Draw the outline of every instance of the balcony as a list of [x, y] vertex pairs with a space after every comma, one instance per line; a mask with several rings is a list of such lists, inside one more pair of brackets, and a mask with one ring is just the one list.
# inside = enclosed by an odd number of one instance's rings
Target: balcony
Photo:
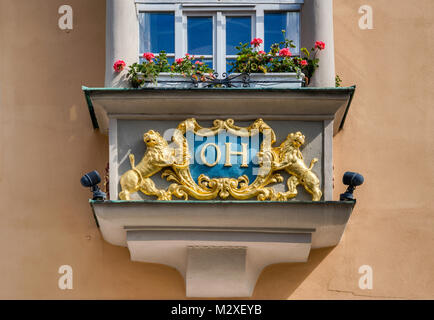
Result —
[[247, 87], [235, 88], [201, 88], [189, 87], [185, 88], [166, 86], [167, 87], [145, 88], [138, 89], [130, 88], [83, 88], [94, 130], [95, 128], [108, 135], [109, 119], [174, 119], [178, 120], [193, 116], [199, 119], [209, 120], [221, 115], [235, 116], [243, 120], [249, 120], [260, 118], [267, 120], [280, 119], [310, 121], [318, 121], [329, 120], [333, 121], [333, 135], [343, 128], [356, 87], [328, 88], [306, 87], [288, 89]]
[[[184, 278], [187, 297], [251, 297], [257, 279], [262, 269], [270, 264], [307, 261], [311, 249], [337, 246], [355, 205], [353, 201], [333, 201], [333, 138], [344, 126], [356, 87], [335, 88], [333, 21], [332, 0], [228, 1], [213, 0], [205, 6], [201, 0], [159, 2], [151, 0], [107, 0], [107, 8], [105, 88], [83, 88], [93, 128], [109, 137], [109, 201], [89, 201], [97, 223], [105, 240], [114, 245], [128, 247], [133, 261], [165, 264], [176, 268]], [[250, 155], [248, 166], [232, 164], [231, 157], [244, 159], [244, 143], [207, 143], [215, 148], [216, 160], [220, 151], [229, 154], [229, 163], [209, 165], [186, 161], [180, 175], [174, 161], [167, 170], [167, 162], [157, 163], [158, 157], [144, 159], [149, 150], [156, 145], [169, 148], [169, 132], [192, 126], [196, 135], [207, 140], [196, 129], [209, 128], [214, 138], [223, 129], [242, 138], [241, 129], [247, 129], [250, 148], [258, 156], [271, 155], [273, 170], [259, 180], [246, 173], [255, 163]], [[266, 12], [290, 12], [296, 28], [285, 26], [299, 46], [299, 56], [288, 51], [292, 46], [287, 42], [281, 47], [264, 48], [271, 27], [265, 25]], [[224, 36], [228, 28], [226, 17], [237, 16], [233, 11], [247, 13], [251, 19], [245, 19], [244, 42], [250, 41], [249, 57], [239, 57], [245, 53], [227, 51], [228, 45], [235, 44]], [[143, 20], [153, 12], [167, 12], [167, 32], [173, 35], [173, 42], [164, 47], [152, 46], [148, 39], [159, 36]], [[206, 52], [202, 51], [203, 43], [188, 43], [195, 31], [187, 26], [193, 11], [195, 16], [213, 15], [215, 23], [208, 19], [213, 33]], [[271, 130], [271, 144], [260, 142], [260, 147], [252, 148], [253, 132], [259, 125]], [[187, 133], [182, 131], [181, 154], [195, 156], [200, 147], [187, 141]], [[317, 62], [302, 47], [311, 48], [312, 43], [320, 53], [320, 67], [313, 73], [310, 67]], [[297, 164], [303, 173], [281, 169], [278, 162], [282, 159], [297, 159], [285, 165]], [[239, 61], [235, 71], [248, 74], [234, 74], [226, 76], [228, 60]], [[129, 171], [135, 183], [125, 191], [121, 179]], [[141, 169], [153, 167], [142, 175], [135, 164], [143, 154]], [[212, 59], [212, 67], [221, 77], [210, 75], [212, 71], [204, 68]], [[204, 61], [196, 61], [187, 52], [204, 55]], [[315, 185], [314, 191], [306, 182], [307, 172]], [[309, 86], [305, 86], [301, 72], [309, 77]], [[133, 66], [132, 72], [137, 78], [128, 73], [127, 66]], [[154, 61], [162, 62], [156, 70]], [[150, 83], [158, 74], [157, 83]], [[202, 147], [204, 160], [206, 148]], [[140, 57], [145, 64], [138, 64]], [[163, 74], [169, 71], [177, 74]]]
[[[332, 149], [333, 137], [343, 128], [356, 87], [338, 88], [317, 88], [305, 87], [288, 89], [247, 87], [229, 88], [196, 88], [162, 87], [137, 89], [129, 88], [91, 88], [83, 87], [93, 127], [108, 135], [110, 152], [110, 200], [90, 202], [97, 223], [105, 240], [114, 245], [128, 247], [133, 261], [165, 264], [176, 268], [185, 279], [187, 297], [247, 297], [252, 295], [256, 281], [263, 268], [270, 264], [301, 262], [307, 261], [311, 249], [336, 246], [340, 240], [356, 202], [333, 201], [333, 168]], [[142, 154], [146, 150], [142, 138], [144, 132], [151, 129], [161, 132], [188, 118], [195, 118], [200, 123], [208, 123], [216, 119], [234, 119], [236, 123], [250, 123], [260, 118], [272, 126], [279, 142], [291, 132], [301, 130], [306, 136], [306, 145], [302, 151], [306, 159], [319, 158], [315, 168], [321, 182], [322, 198], [320, 202], [311, 202], [309, 194], [300, 188], [300, 193], [296, 200], [279, 202], [271, 201], [210, 200], [206, 201], [188, 200], [157, 201], [153, 198], [140, 194], [132, 201], [119, 201], [120, 177], [129, 167], [127, 159], [128, 154]], [[168, 188], [157, 174], [152, 177], [158, 188]], [[284, 184], [276, 187], [285, 188]]]

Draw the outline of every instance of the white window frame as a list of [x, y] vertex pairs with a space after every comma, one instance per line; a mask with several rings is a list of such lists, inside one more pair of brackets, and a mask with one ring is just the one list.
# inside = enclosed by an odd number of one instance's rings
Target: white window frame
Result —
[[217, 34], [219, 33], [218, 26], [218, 12], [208, 11], [199, 12], [195, 11], [190, 11], [184, 10], [182, 16], [183, 22], [182, 26], [184, 43], [183, 44], [183, 49], [178, 57], [183, 57], [184, 53], [188, 53], [188, 33], [187, 31], [188, 25], [187, 21], [189, 17], [212, 17], [212, 24], [213, 22], [212, 30], [213, 34], [212, 35], [212, 45], [213, 51], [212, 55], [200, 55], [205, 57], [203, 59], [213, 59], [213, 69], [217, 71], [216, 64], [218, 63], [217, 58], [217, 48], [219, 47], [218, 38]]
[[226, 17], [229, 16], [231, 17], [242, 16], [242, 17], [249, 16], [251, 17], [251, 37], [254, 38], [258, 37], [256, 32], [257, 27], [256, 24], [257, 17], [255, 13], [256, 12], [246, 11], [247, 12], [239, 11], [235, 11], [233, 12], [227, 11], [223, 14], [222, 23], [222, 49], [221, 56], [224, 64], [222, 69], [220, 73], [218, 74], [228, 73], [228, 70], [226, 70], [227, 63], [227, 59], [230, 58], [234, 58], [238, 57], [235, 55], [228, 55], [226, 51]]
[[[200, 0], [167, 0], [162, 5], [159, 0], [135, 0], [137, 15], [141, 12], [174, 12], [175, 24], [175, 58], [182, 58], [187, 51], [187, 16], [213, 16], [213, 69], [220, 75], [227, 71], [226, 68], [226, 16], [252, 16], [252, 38], [259, 38], [264, 39], [264, 12], [297, 11], [301, 13], [302, 5], [305, 0], [282, 0], [277, 4], [272, 0], [226, 0], [224, 4], [217, 0], [211, 0], [204, 3]], [[140, 51], [138, 54], [139, 58], [144, 54]], [[263, 43], [259, 49], [264, 50]]]
[[[166, 13], [174, 11], [169, 9], [172, 7], [168, 7], [168, 9], [160, 10], [156, 10], [156, 8], [153, 9], [155, 10], [146, 10], [146, 12], [153, 12], [157, 13], [162, 12]], [[140, 35], [137, 40], [138, 42], [138, 46], [137, 46], [139, 49], [138, 55], [139, 59], [143, 58], [143, 56], [144, 52], [140, 52]], [[168, 58], [176, 58], [176, 45], [174, 48], [175, 52], [173, 53], [166, 53]], [[176, 41], [176, 31], [177, 27], [175, 23], [175, 43]], [[159, 52], [151, 52], [156, 56], [158, 56]], [[145, 12], [142, 10], [140, 11], [136, 10], [137, 16], [139, 12]], [[162, 7], [167, 7], [164, 5], [159, 5]], [[176, 13], [175, 15], [175, 22], [176, 20]], [[140, 33], [140, 29], [139, 27], [139, 31]]]

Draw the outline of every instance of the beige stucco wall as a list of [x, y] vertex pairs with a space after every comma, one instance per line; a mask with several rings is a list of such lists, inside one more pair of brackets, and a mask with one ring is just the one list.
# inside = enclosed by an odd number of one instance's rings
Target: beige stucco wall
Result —
[[[58, 8], [64, 1], [38, 0], [26, 1], [0, 0], [0, 222], [0, 298], [67, 298], [176, 299], [185, 297], [183, 278], [174, 269], [164, 266], [131, 262], [127, 248], [116, 247], [104, 242], [95, 224], [88, 203], [89, 191], [80, 186], [79, 179], [82, 174], [93, 169], [103, 172], [108, 158], [107, 137], [93, 131], [80, 85], [104, 86], [105, 46], [105, 0], [68, 0], [74, 10], [74, 30], [68, 33], [57, 28]], [[434, 298], [434, 196], [434, 134], [433, 83], [431, 58], [434, 54], [433, 36], [434, 4], [433, 0], [420, 0], [415, 4], [402, 0], [351, 0], [334, 0], [336, 71], [344, 80], [344, 85], [356, 84], [358, 88], [344, 129], [334, 139], [335, 200], [344, 189], [340, 182], [343, 172], [350, 169], [364, 173], [367, 183], [356, 192], [358, 203], [340, 245], [335, 248], [311, 251], [309, 263], [269, 266], [260, 276], [253, 297], [261, 299], [340, 298]], [[358, 26], [358, 7], [369, 3], [374, 9], [374, 30], [361, 31]], [[74, 272], [74, 290], [58, 290], [58, 267], [65, 264], [72, 265]], [[362, 291], [358, 287], [358, 267], [365, 264], [372, 266], [374, 273], [374, 289]]]

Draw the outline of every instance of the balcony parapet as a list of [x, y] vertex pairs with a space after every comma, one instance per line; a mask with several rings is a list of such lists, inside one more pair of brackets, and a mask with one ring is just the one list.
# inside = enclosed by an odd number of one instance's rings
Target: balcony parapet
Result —
[[334, 120], [333, 135], [337, 134], [344, 126], [346, 116], [349, 110], [356, 87], [325, 88], [307, 87], [285, 89], [281, 88], [268, 88], [248, 87], [228, 88], [162, 87], [133, 89], [135, 88], [90, 88], [83, 86], [82, 88], [85, 95], [93, 127], [107, 134], [109, 125], [109, 118], [128, 119], [163, 119], [184, 120], [187, 116], [205, 120], [214, 120], [216, 116], [220, 117], [225, 116], [248, 120], [256, 119], [260, 117], [266, 120], [298, 120], [309, 121]]

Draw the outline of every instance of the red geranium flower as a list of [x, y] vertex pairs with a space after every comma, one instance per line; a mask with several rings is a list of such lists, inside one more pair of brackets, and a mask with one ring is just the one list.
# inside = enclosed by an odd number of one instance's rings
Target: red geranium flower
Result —
[[292, 54], [288, 48], [284, 48], [279, 51], [279, 56], [284, 57], [290, 57]]
[[177, 60], [176, 58], [176, 63], [179, 65], [180, 64], [184, 61], [183, 58], [178, 58]]
[[155, 57], [153, 53], [147, 52], [143, 54], [143, 58], [144, 58], [149, 62], [153, 62], [153, 60]]
[[261, 43], [262, 45], [263, 41], [261, 38], [254, 38], [251, 42], [250, 44], [254, 46], [255, 47], [259, 47]]
[[119, 60], [115, 62], [113, 66], [115, 72], [119, 72], [123, 71], [124, 67], [125, 69], [126, 64], [123, 60]]
[[195, 64], [203, 65], [203, 62], [200, 61], [196, 61]]
[[301, 66], [307, 66], [308, 64], [309, 63], [305, 60], [301, 60], [300, 63]]
[[321, 41], [316, 41], [315, 45], [315, 49], [316, 48], [320, 50], [324, 50], [325, 48], [325, 43]]
[[266, 52], [261, 50], [262, 51], [257, 52], [259, 53], [257, 54], [266, 55]]

